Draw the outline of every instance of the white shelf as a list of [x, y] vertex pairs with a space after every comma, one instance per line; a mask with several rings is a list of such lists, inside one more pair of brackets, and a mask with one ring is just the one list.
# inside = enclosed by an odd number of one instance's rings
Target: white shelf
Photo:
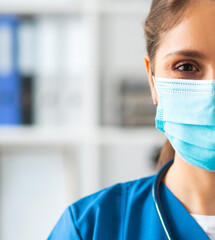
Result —
[[53, 127], [48, 128], [46, 127], [0, 127], [0, 146], [2, 147], [17, 146], [34, 146], [38, 145], [41, 146], [46, 145], [50, 146], [55, 145], [64, 145], [70, 143], [70, 144], [75, 143], [81, 142], [83, 139], [83, 133], [74, 129], [68, 130], [62, 128], [57, 130]]
[[19, 4], [10, 4], [0, 3], [0, 14], [8, 14], [29, 15], [52, 14], [59, 15], [88, 14], [86, 13], [103, 14], [143, 14], [149, 11], [150, 4], [140, 1], [118, 1], [104, 0], [97, 5], [93, 5], [88, 4], [87, 6], [79, 4], [57, 3], [48, 4], [46, 3], [42, 4], [40, 3], [28, 5], [23, 3]]
[[100, 138], [99, 140], [100, 144], [110, 144], [119, 145], [137, 145], [141, 146], [149, 144], [162, 144], [165, 139], [165, 138], [164, 134], [159, 131], [154, 127], [143, 127], [141, 128], [129, 128], [125, 129], [119, 128], [105, 128], [101, 129], [100, 134]]
[[27, 15], [31, 15], [50, 14], [80, 14], [81, 12], [81, 7], [76, 4], [77, 5], [71, 4], [40, 4], [42, 3], [36, 4], [30, 4], [32, 5], [24, 4], [12, 4], [14, 5], [8, 4], [4, 4], [0, 3], [0, 14], [10, 14]]
[[101, 4], [99, 9], [101, 13], [106, 14], [143, 14], [149, 11], [150, 7], [150, 4], [145, 1], [133, 1], [135, 0], [127, 1], [121, 1], [107, 0], [103, 0]]
[[63, 128], [47, 127], [0, 127], [0, 147], [21, 146], [59, 146], [88, 143], [93, 143], [97, 145], [138, 145], [152, 144], [156, 142], [156, 144], [162, 144], [165, 138], [163, 134], [153, 127], [147, 128], [131, 128], [127, 129], [117, 128], [107, 128], [107, 127], [93, 130], [93, 133], [87, 132], [82, 129], [76, 129], [61, 127]]

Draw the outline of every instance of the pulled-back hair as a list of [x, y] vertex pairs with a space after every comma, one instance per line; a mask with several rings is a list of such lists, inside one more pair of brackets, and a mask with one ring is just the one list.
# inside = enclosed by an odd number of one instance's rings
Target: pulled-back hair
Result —
[[149, 55], [150, 61], [152, 68], [152, 74], [155, 70], [155, 64], [156, 52], [165, 34], [181, 22], [188, 11], [188, 6], [195, 2], [195, 3], [199, 0], [153, 0], [149, 14], [146, 20], [143, 24], [144, 28], [146, 41], [147, 51]]

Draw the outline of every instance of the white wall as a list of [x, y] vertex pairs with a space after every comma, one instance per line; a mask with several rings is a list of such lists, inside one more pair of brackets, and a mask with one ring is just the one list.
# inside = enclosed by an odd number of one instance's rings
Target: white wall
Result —
[[[69, 176], [66, 173], [69, 169], [61, 150], [57, 149], [39, 149], [20, 149], [5, 151], [1, 152], [1, 204], [1, 220], [2, 224], [1, 229], [1, 240], [8, 240], [14, 239], [19, 240], [30, 240], [46, 239], [51, 230], [62, 212], [72, 199], [67, 195], [71, 192], [77, 193], [77, 189], [71, 189], [67, 188], [69, 183], [65, 183]], [[78, 186], [78, 181], [74, 185]], [[71, 182], [70, 187], [74, 184]], [[73, 174], [71, 170], [69, 174]], [[75, 199], [76, 195], [72, 197]]]

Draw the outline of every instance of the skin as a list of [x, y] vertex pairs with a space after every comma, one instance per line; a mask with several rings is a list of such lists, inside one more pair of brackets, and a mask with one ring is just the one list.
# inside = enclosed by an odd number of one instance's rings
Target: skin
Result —
[[[202, 80], [211, 79], [215, 79], [215, 5], [215, 1], [207, 0], [201, 0], [197, 4], [190, 6], [189, 14], [184, 15], [182, 22], [165, 34], [160, 44], [156, 54], [155, 63], [155, 77], [190, 79], [197, 79]], [[215, 215], [215, 172], [210, 172], [193, 166], [184, 161], [176, 151], [174, 162], [167, 173], [163, 180], [164, 183], [190, 213], [204, 215]], [[147, 53], [144, 58], [153, 100], [158, 104], [159, 98], [153, 83], [150, 60]]]

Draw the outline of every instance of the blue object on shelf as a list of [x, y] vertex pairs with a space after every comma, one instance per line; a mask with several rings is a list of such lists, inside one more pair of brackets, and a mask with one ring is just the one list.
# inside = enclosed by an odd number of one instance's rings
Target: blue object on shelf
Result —
[[19, 19], [14, 16], [8, 16], [0, 16], [0, 123], [1, 125], [5, 124], [9, 125], [14, 124], [20, 124], [22, 120], [21, 119], [21, 112], [22, 108], [21, 103], [21, 82], [19, 74], [18, 65], [18, 33]]

